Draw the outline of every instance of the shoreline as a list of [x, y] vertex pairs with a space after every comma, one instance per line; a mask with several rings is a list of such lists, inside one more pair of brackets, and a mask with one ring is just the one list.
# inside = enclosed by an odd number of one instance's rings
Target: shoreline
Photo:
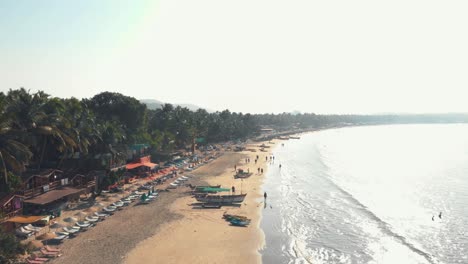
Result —
[[[192, 172], [201, 181], [211, 184], [220, 184], [224, 187], [229, 188], [235, 185], [237, 193], [241, 191], [248, 194], [240, 207], [225, 206], [220, 209], [197, 209], [190, 206], [196, 200], [190, 196], [181, 197], [172, 202], [169, 208], [169, 212], [181, 217], [163, 224], [148, 238], [138, 243], [134, 248], [129, 251], [123, 260], [126, 264], [141, 263], [151, 263], [155, 261], [166, 263], [262, 263], [260, 251], [265, 247], [265, 235], [260, 225], [262, 215], [261, 206], [263, 199], [262, 187], [268, 164], [264, 158], [270, 156], [270, 151], [279, 142], [275, 140], [272, 145], [265, 142], [254, 142], [246, 145], [246, 150], [239, 152], [227, 152], [222, 156], [211, 163], [201, 167]], [[251, 218], [252, 222], [248, 227], [239, 227], [231, 226], [222, 217], [224, 212], [243, 215]], [[234, 164], [239, 168], [253, 172], [252, 176], [244, 180], [234, 179]], [[271, 147], [264, 153], [259, 146], [263, 143]], [[256, 173], [259, 167], [263, 169], [263, 173]], [[254, 161], [257, 155], [260, 156], [256, 165]], [[245, 158], [250, 158], [250, 163], [245, 163]]]

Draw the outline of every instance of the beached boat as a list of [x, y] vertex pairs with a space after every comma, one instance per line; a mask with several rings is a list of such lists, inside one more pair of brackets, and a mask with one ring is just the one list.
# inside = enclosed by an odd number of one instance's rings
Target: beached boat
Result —
[[238, 195], [200, 195], [195, 197], [197, 201], [205, 203], [217, 203], [224, 204], [241, 203], [243, 202], [247, 194], [242, 194]]
[[232, 224], [230, 225], [237, 226], [245, 227], [248, 226], [250, 224], [250, 220], [245, 220], [233, 219], [228, 221]]
[[198, 195], [199, 194], [215, 193], [222, 192], [228, 192], [232, 190], [228, 188], [217, 188], [209, 187], [205, 187], [203, 188], [197, 188], [192, 191], [192, 194]]
[[212, 185], [198, 186], [194, 186], [190, 184], [188, 186], [193, 190], [208, 188], [219, 188], [222, 186], [220, 185]]
[[291, 139], [300, 139], [300, 137], [292, 136], [288, 137]]
[[239, 169], [237, 173], [234, 176], [234, 178], [246, 178], [250, 177], [253, 173], [248, 172], [244, 171], [241, 169]]
[[227, 221], [228, 221], [235, 219], [245, 221], [250, 221], [250, 219], [244, 216], [231, 214], [224, 213], [223, 216], [223, 218]]

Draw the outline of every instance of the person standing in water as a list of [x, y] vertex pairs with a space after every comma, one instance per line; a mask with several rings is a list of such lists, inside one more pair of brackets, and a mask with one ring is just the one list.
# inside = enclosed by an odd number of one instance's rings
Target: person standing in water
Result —
[[267, 194], [268, 193], [264, 192], [264, 197], [265, 201], [267, 198]]
[[279, 167], [281, 170], [282, 165], [280, 163]]
[[441, 220], [442, 216], [442, 212], [439, 213], [439, 217]]

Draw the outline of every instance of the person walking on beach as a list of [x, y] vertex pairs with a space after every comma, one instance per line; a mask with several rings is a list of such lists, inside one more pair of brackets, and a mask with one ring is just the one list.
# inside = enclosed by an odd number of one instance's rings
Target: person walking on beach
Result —
[[261, 174], [263, 174], [263, 168], [261, 168]]
[[282, 165], [280, 163], [279, 168], [280, 169], [281, 169]]
[[235, 164], [234, 167], [235, 171], [237, 171], [237, 166]]
[[268, 193], [264, 192], [264, 197], [265, 201], [267, 198], [267, 194]]
[[260, 168], [257, 169], [259, 175], [260, 172]]
[[236, 187], [232, 186], [232, 191], [233, 195], [235, 192], [235, 188]]
[[439, 217], [441, 220], [442, 216], [442, 212], [439, 213]]
[[266, 157], [266, 161], [268, 161], [268, 157], [266, 155], [265, 159]]

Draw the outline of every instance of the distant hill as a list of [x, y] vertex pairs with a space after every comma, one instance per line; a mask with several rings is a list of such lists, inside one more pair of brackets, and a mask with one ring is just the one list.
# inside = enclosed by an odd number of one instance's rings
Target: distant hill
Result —
[[[161, 101], [153, 99], [141, 99], [140, 102], [146, 104], [149, 110], [150, 109], [159, 109], [166, 103]], [[173, 104], [171, 105], [185, 107], [192, 111], [195, 111], [199, 109], [204, 109], [209, 112], [215, 112], [213, 111], [196, 105], [190, 104]]]

